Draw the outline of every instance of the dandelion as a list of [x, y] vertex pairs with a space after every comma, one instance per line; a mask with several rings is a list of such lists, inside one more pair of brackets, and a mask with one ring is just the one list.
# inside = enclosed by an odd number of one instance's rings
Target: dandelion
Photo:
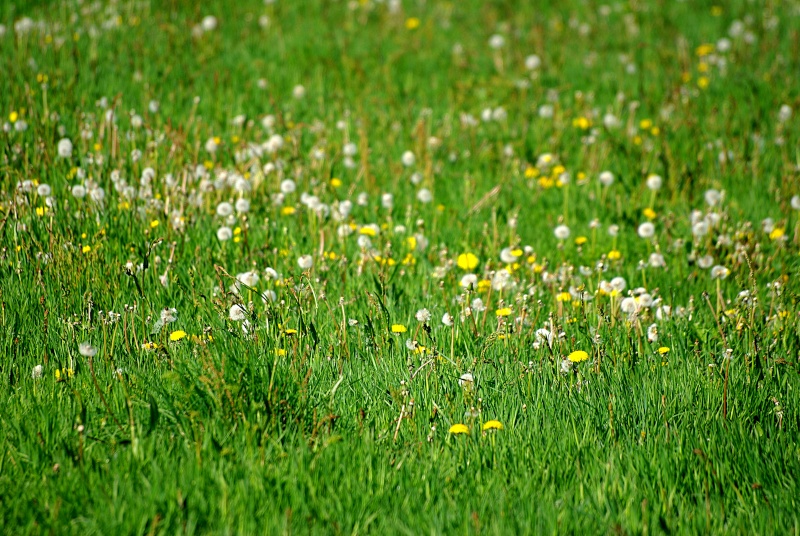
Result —
[[471, 273], [463, 275], [460, 281], [460, 286], [464, 288], [473, 288], [477, 285], [478, 279], [477, 275]]
[[656, 324], [652, 324], [648, 327], [647, 332], [647, 337], [649, 342], [657, 342], [658, 338], [658, 329]]
[[651, 238], [655, 233], [655, 225], [651, 222], [645, 222], [640, 224], [637, 230], [638, 235], [642, 238]]
[[98, 349], [94, 347], [87, 341], [79, 344], [79, 352], [82, 356], [87, 357], [94, 357], [97, 353]]
[[454, 435], [465, 434], [469, 434], [469, 429], [466, 425], [462, 424], [458, 423], [460, 424], [455, 424], [450, 427], [449, 429], [449, 433]]
[[660, 355], [665, 355], [669, 353], [670, 352], [670, 348], [666, 346], [662, 346], [658, 348], [657, 351]]
[[501, 308], [496, 310], [495, 313], [497, 317], [505, 317], [510, 316], [512, 312], [511, 308], [505, 307], [506, 308]]
[[796, 195], [791, 198], [790, 204], [793, 210], [800, 211], [800, 195]]
[[703, 269], [707, 269], [711, 267], [713, 265], [714, 261], [713, 257], [710, 255], [704, 255], [697, 260], [698, 266]]
[[181, 330], [177, 330], [170, 333], [169, 338], [170, 341], [175, 342], [179, 341], [187, 337], [187, 333], [185, 331]]
[[425, 308], [416, 311], [415, 317], [418, 322], [426, 324], [430, 322], [431, 318], [431, 314], [429, 310]]
[[482, 429], [483, 431], [494, 430], [503, 430], [503, 426], [502, 423], [496, 420], [489, 420], [483, 424]]
[[241, 321], [246, 319], [247, 311], [243, 305], [239, 304], [235, 304], [230, 307], [229, 312], [229, 318], [233, 321]]
[[599, 176], [599, 181], [603, 186], [608, 187], [614, 182], [614, 175], [609, 171], [603, 171]]
[[306, 270], [310, 269], [313, 265], [313, 256], [305, 254], [299, 257], [297, 261], [298, 265], [302, 270]]
[[306, 94], [306, 88], [302, 85], [297, 85], [293, 88], [292, 93], [292, 95], [295, 99], [300, 100], [304, 98]]
[[452, 327], [453, 325], [453, 317], [448, 313], [444, 313], [443, 317], [442, 318], [442, 324], [448, 327]]
[[460, 269], [465, 270], [474, 270], [478, 266], [479, 262], [478, 257], [471, 253], [463, 253], [458, 256], [457, 261], [457, 265]]
[[407, 331], [407, 327], [401, 324], [393, 324], [391, 327], [391, 332], [395, 334], [406, 333]]
[[573, 363], [578, 363], [586, 360], [590, 357], [587, 352], [581, 350], [577, 350], [570, 353], [568, 357], [569, 361]]
[[39, 379], [43, 377], [43, 372], [44, 370], [42, 365], [37, 365], [32, 368], [31, 376], [34, 380]]
[[525, 66], [527, 70], [532, 71], [537, 70], [541, 65], [541, 59], [537, 54], [533, 54], [525, 57]]
[[216, 233], [217, 239], [221, 242], [223, 242], [231, 239], [233, 235], [233, 231], [227, 226], [223, 226], [218, 229]]
[[402, 164], [406, 167], [410, 167], [414, 165], [416, 161], [416, 158], [413, 152], [409, 151], [405, 151], [402, 155], [401, 160]]
[[71, 158], [73, 150], [73, 145], [70, 139], [66, 138], [62, 138], [57, 145], [57, 153], [59, 157], [64, 158]]
[[554, 230], [554, 234], [557, 239], [562, 241], [567, 239], [570, 235], [570, 228], [563, 224], [558, 226]]
[[647, 177], [646, 182], [646, 187], [652, 191], [657, 191], [662, 187], [663, 181], [662, 177], [660, 175], [652, 174]]
[[720, 265], [714, 265], [711, 270], [711, 277], [714, 279], [726, 279], [730, 272], [728, 268]]
[[458, 383], [460, 387], [467, 389], [471, 389], [474, 385], [474, 376], [470, 372], [466, 372], [459, 377]]
[[495, 34], [490, 37], [489, 44], [490, 48], [497, 50], [501, 48], [505, 45], [505, 39], [501, 34]]

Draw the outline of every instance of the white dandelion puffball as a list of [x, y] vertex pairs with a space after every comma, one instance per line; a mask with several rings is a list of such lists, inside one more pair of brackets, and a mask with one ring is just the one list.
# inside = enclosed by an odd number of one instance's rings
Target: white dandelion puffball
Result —
[[427, 188], [423, 188], [418, 191], [417, 196], [417, 200], [424, 204], [430, 203], [433, 198], [433, 194]]
[[246, 310], [241, 304], [235, 304], [230, 307], [229, 312], [229, 318], [234, 321], [240, 321], [245, 320], [246, 316]]
[[646, 182], [647, 188], [652, 191], [656, 191], [660, 189], [663, 184], [663, 180], [661, 176], [656, 174], [652, 174], [647, 177]]
[[406, 167], [410, 167], [414, 165], [416, 161], [416, 157], [412, 151], [405, 151], [402, 155], [401, 160], [402, 164]]
[[496, 34], [491, 36], [489, 40], [489, 45], [491, 48], [496, 50], [502, 48], [505, 44], [505, 39], [501, 34]]
[[430, 322], [431, 318], [431, 314], [429, 310], [425, 308], [416, 311], [415, 317], [417, 321], [422, 323], [426, 323]]
[[205, 16], [202, 20], [201, 24], [203, 31], [209, 32], [215, 30], [218, 24], [216, 17], [209, 15], [210, 16]]
[[298, 265], [301, 269], [305, 270], [310, 269], [313, 265], [313, 257], [310, 255], [303, 255], [298, 258]]
[[796, 210], [800, 210], [800, 195], [796, 195], [792, 197], [790, 202], [792, 209]]
[[642, 238], [651, 238], [655, 233], [655, 227], [653, 223], [649, 222], [645, 222], [640, 224], [637, 230], [638, 235]]
[[71, 158], [73, 150], [73, 145], [70, 139], [64, 138], [58, 142], [57, 149], [58, 156], [62, 158]]
[[87, 357], [92, 357], [96, 355], [98, 350], [94, 347], [87, 341], [79, 344], [79, 352], [82, 356]]
[[471, 373], [467, 372], [467, 373], [462, 374], [459, 378], [458, 382], [460, 387], [469, 389], [473, 387], [474, 383], [474, 377]]
[[228, 226], [223, 226], [218, 229], [216, 235], [219, 241], [226, 241], [231, 239], [233, 235], [232, 231]]
[[228, 202], [220, 202], [217, 206], [216, 210], [216, 214], [221, 217], [226, 217], [232, 214], [234, 209], [232, 205]]
[[614, 175], [609, 171], [603, 171], [599, 176], [599, 181], [603, 186], [608, 187], [614, 182]]
[[281, 192], [285, 195], [295, 192], [296, 188], [296, 185], [294, 181], [290, 179], [286, 179], [281, 182], [280, 187]]
[[304, 98], [306, 94], [306, 88], [302, 85], [296, 85], [293, 89], [293, 90], [292, 94], [294, 98], [299, 100]]
[[541, 59], [537, 54], [533, 54], [526, 57], [525, 62], [525, 66], [527, 70], [532, 71], [538, 69], [541, 65]]
[[566, 240], [570, 235], [570, 230], [568, 226], [562, 224], [558, 226], [554, 229], [554, 233], [555, 237], [559, 240]]

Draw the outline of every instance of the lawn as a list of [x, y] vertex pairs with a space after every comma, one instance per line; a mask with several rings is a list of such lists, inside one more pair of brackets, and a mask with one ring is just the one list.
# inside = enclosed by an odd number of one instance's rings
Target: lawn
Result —
[[800, 534], [800, 80], [800, 2], [617, 1], [261, 0], [186, 2], [171, 0], [64, 0], [0, 4], [0, 533], [19, 534]]

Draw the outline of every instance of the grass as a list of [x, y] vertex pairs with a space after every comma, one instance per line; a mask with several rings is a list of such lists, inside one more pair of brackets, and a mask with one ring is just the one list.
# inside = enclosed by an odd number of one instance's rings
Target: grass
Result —
[[[800, 4], [734, 2], [561, 2], [554, 5], [507, 1], [417, 2], [242, 2], [65, 2], [0, 5], [0, 113], [0, 246], [0, 526], [14, 534], [321, 533], [713, 533], [798, 534], [800, 391], [798, 301], [798, 89]], [[604, 170], [614, 175], [609, 187], [598, 180]]]

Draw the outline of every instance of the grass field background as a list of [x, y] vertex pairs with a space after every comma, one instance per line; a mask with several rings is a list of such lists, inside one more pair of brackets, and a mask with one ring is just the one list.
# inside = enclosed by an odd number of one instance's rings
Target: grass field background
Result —
[[798, 283], [800, 2], [376, 1], [97, 1], [0, 4], [0, 349], [0, 526], [9, 534], [339, 533], [654, 534], [667, 533], [798, 534], [800, 410]]

